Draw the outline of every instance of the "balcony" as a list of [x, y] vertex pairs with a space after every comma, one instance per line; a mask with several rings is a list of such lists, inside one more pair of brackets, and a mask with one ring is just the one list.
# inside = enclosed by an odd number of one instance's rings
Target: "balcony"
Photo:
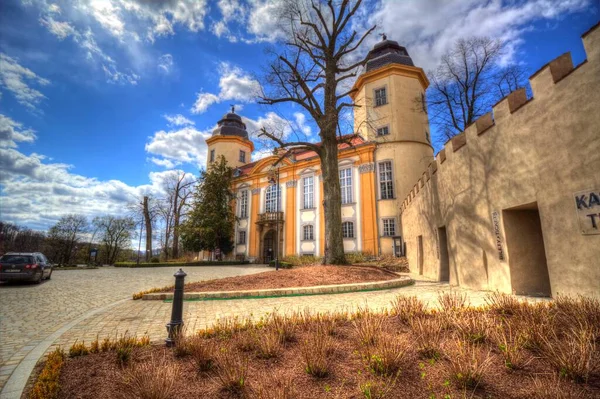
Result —
[[258, 215], [258, 219], [257, 224], [275, 224], [278, 219], [281, 224], [283, 222], [284, 218], [284, 213], [282, 212], [266, 212]]

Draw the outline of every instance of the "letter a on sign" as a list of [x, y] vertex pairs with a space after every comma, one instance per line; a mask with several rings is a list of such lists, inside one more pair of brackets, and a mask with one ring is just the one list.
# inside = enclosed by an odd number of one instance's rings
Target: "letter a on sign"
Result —
[[578, 223], [581, 233], [585, 235], [600, 234], [600, 189], [596, 188], [596, 189], [583, 190], [574, 194], [574, 201]]

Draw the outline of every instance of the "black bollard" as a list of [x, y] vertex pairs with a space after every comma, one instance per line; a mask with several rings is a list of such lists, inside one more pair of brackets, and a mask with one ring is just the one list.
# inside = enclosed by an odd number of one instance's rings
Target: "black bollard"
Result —
[[175, 338], [180, 331], [183, 325], [183, 302], [184, 280], [187, 274], [180, 268], [174, 275], [175, 279], [175, 285], [171, 318], [171, 321], [166, 326], [168, 333], [167, 339], [165, 340], [167, 347], [171, 347], [175, 345]]

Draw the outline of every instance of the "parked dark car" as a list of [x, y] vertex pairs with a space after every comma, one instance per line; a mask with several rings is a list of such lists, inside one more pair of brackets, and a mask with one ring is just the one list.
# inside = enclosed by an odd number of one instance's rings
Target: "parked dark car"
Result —
[[39, 283], [44, 279], [50, 280], [52, 273], [52, 266], [43, 254], [35, 252], [27, 253], [8, 253], [0, 257], [0, 281], [32, 281]]

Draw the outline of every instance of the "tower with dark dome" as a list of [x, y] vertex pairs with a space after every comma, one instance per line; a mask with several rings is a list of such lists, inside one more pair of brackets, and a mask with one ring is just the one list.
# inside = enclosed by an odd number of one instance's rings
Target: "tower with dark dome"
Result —
[[234, 107], [232, 107], [231, 112], [227, 113], [218, 121], [217, 125], [210, 138], [206, 140], [208, 146], [207, 161], [207, 166], [218, 159], [221, 155], [225, 157], [229, 166], [235, 168], [251, 162], [251, 155], [254, 149], [254, 145], [249, 138], [245, 123], [243, 123], [241, 116], [235, 113]]
[[383, 40], [375, 44], [368, 54], [365, 71], [358, 77], [354, 85], [355, 92], [351, 96], [358, 107], [354, 109], [354, 129], [363, 137], [376, 144], [374, 162], [378, 232], [379, 236], [380, 254], [396, 254], [398, 246], [402, 245], [400, 211], [400, 205], [426, 169], [433, 158], [433, 149], [430, 141], [428, 117], [423, 101], [429, 82], [422, 68], [415, 66], [406, 48], [383, 35]]

